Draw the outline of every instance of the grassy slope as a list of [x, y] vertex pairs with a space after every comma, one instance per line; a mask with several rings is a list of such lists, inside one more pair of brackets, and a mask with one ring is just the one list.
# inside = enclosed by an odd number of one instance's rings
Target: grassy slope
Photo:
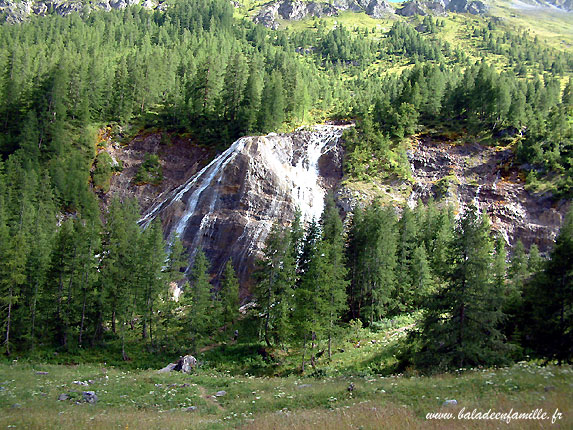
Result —
[[[154, 369], [129, 370], [104, 364], [63, 365], [18, 361], [0, 363], [0, 428], [53, 429], [157, 429], [240, 428], [259, 429], [428, 428], [451, 428], [456, 421], [426, 421], [426, 413], [439, 411], [457, 413], [463, 407], [468, 409], [529, 412], [537, 407], [552, 413], [557, 409], [563, 412], [562, 428], [573, 427], [573, 413], [570, 400], [573, 395], [573, 367], [541, 367], [532, 363], [520, 363], [509, 368], [493, 369], [474, 369], [430, 377], [410, 376], [381, 376], [380, 372], [391, 369], [396, 360], [398, 340], [404, 336], [413, 319], [409, 317], [388, 322], [376, 333], [356, 326], [337, 338], [331, 363], [324, 356], [317, 361], [321, 377], [301, 376], [295, 372], [300, 362], [300, 350], [292, 349], [290, 358], [274, 350], [275, 358], [260, 364], [259, 374], [279, 374], [291, 376], [251, 376], [257, 346], [241, 345], [213, 349], [198, 356], [205, 364], [190, 375], [178, 373], [160, 374], [155, 369], [163, 365], [156, 361]], [[497, 428], [501, 423], [474, 421], [464, 422], [464, 428]], [[94, 406], [81, 402], [83, 390], [93, 390], [100, 400]], [[539, 428], [540, 422], [519, 421], [508, 428]], [[446, 399], [457, 399], [458, 406], [443, 406]], [[58, 401], [60, 394], [69, 394], [70, 400]], [[213, 396], [219, 390], [227, 391], [223, 397]], [[353, 393], [347, 392], [351, 382], [354, 386]], [[89, 386], [75, 383], [89, 381]], [[193, 412], [184, 409], [196, 406]]]
[[[455, 374], [430, 377], [335, 377], [318, 379], [293, 376], [282, 378], [259, 378], [202, 370], [192, 375], [176, 374], [158, 374], [155, 370], [125, 372], [118, 369], [89, 365], [74, 366], [34, 365], [26, 363], [0, 364], [0, 428], [36, 428], [57, 429], [80, 428], [100, 429], [199, 428], [328, 428], [448, 428], [454, 425], [453, 421], [430, 422], [425, 420], [427, 412], [450, 411], [457, 415], [460, 408], [486, 410], [528, 412], [539, 407], [551, 414], [557, 409], [564, 413], [560, 428], [571, 428], [573, 421], [570, 399], [573, 395], [573, 369], [569, 367], [543, 367], [522, 363], [509, 368], [490, 370], [472, 370]], [[74, 399], [81, 397], [81, 390], [96, 391], [99, 398], [97, 405], [76, 404], [74, 400], [57, 401], [58, 395], [69, 392]], [[498, 428], [499, 422], [466, 421], [463, 428]], [[540, 423], [535, 421], [514, 422], [509, 428], [540, 428]], [[442, 406], [445, 399], [457, 399], [458, 406]], [[88, 388], [72, 382], [90, 380], [94, 381]], [[226, 395], [216, 398], [212, 395], [220, 390], [226, 390]], [[353, 393], [346, 391], [351, 381], [355, 386]], [[190, 405], [198, 408], [193, 412], [184, 411]], [[46, 370], [47, 375], [37, 373]]]
[[530, 30], [533, 36], [537, 35], [545, 43], [553, 48], [570, 51], [570, 53], [573, 49], [573, 26], [571, 22], [573, 19], [573, 14], [547, 8], [539, 9], [518, 9], [512, 6], [512, 2], [507, 0], [499, 0], [494, 3], [491, 11], [491, 15], [502, 18], [510, 27]]
[[[559, 50], [573, 52], [573, 27], [571, 23], [571, 14], [548, 9], [519, 10], [511, 6], [511, 2], [507, 0], [500, 0], [493, 3], [490, 15], [501, 18], [499, 22], [499, 30], [520, 31], [526, 30], [531, 34], [531, 38], [538, 36], [541, 44]], [[445, 27], [438, 29], [438, 33], [432, 37], [447, 42], [454, 48], [459, 48], [475, 60], [485, 54], [489, 61], [501, 69], [508, 65], [505, 57], [492, 54], [484, 51], [480, 42], [473, 40], [471, 36], [474, 27], [479, 28], [487, 25], [487, 17], [451, 13], [445, 17], [437, 17], [445, 22]], [[409, 22], [415, 25], [423, 19], [419, 16], [406, 18], [398, 15], [389, 15], [381, 19], [375, 19], [363, 13], [344, 12], [338, 16], [327, 17], [320, 19], [326, 23], [326, 28], [332, 28], [336, 25], [343, 25], [347, 28], [352, 29], [376, 28], [376, 33], [370, 37], [380, 38], [381, 33], [387, 32], [395, 21], [399, 20]], [[237, 17], [247, 18], [256, 14], [262, 5], [268, 3], [263, 1], [240, 0], [240, 8], [235, 9]], [[300, 21], [280, 21], [281, 27], [294, 31], [311, 30], [315, 28], [316, 19], [311, 17]], [[392, 73], [401, 71], [406, 63], [390, 64], [382, 62], [369, 68], [365, 73]], [[398, 7], [397, 2], [391, 5]]]

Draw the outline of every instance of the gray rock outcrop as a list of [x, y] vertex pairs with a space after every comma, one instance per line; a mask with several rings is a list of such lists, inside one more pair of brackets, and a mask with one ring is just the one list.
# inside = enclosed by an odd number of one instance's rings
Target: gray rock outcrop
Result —
[[365, 12], [369, 15], [375, 18], [381, 18], [389, 14], [394, 13], [394, 10], [390, 4], [385, 0], [372, 0], [365, 6]]
[[521, 176], [519, 167], [513, 164], [514, 153], [509, 149], [501, 151], [475, 144], [468, 144], [456, 146], [428, 139], [418, 142], [417, 146], [408, 153], [414, 184], [408, 203], [413, 207], [419, 199], [426, 201], [431, 197], [452, 204], [458, 213], [464, 212], [469, 205], [477, 205], [479, 210], [489, 215], [493, 229], [501, 234], [509, 245], [513, 245], [519, 238], [528, 249], [534, 242], [543, 253], [550, 250], [560, 227], [568, 206], [565, 201], [555, 202], [550, 194], [538, 195], [525, 190], [525, 183]]
[[486, 3], [480, 0], [451, 0], [447, 6], [447, 10], [452, 12], [461, 13], [467, 13], [475, 15], [480, 15], [484, 14], [488, 12], [489, 8]]
[[443, 0], [433, 1], [427, 1], [413, 0], [404, 3], [402, 8], [396, 10], [396, 14], [403, 16], [426, 15], [446, 15], [446, 6]]
[[38, 1], [26, 0], [21, 1], [13, 0], [0, 0], [0, 14], [5, 14], [5, 20], [9, 23], [19, 23], [24, 21], [33, 15], [41, 16], [45, 16], [49, 14], [55, 14], [65, 16], [75, 13], [83, 14], [95, 9], [99, 9], [107, 11], [114, 9], [123, 9], [129, 6], [140, 4], [144, 7], [149, 9], [153, 9], [157, 6], [155, 0], [100, 0], [96, 2], [89, 3], [78, 0], [36, 0]]
[[261, 24], [273, 29], [277, 29], [279, 25], [279, 20], [295, 21], [310, 17], [321, 17], [334, 16], [343, 11], [364, 12], [373, 17], [378, 18], [394, 13], [393, 7], [385, 0], [334, 0], [330, 3], [306, 2], [299, 0], [279, 0], [267, 4], [261, 8], [256, 16], [254, 16], [253, 21]]

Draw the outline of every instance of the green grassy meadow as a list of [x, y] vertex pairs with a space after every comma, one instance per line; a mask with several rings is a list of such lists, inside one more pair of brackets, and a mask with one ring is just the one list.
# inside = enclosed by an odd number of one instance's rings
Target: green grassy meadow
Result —
[[[396, 355], [408, 328], [412, 326], [413, 317], [405, 317], [394, 323], [381, 324], [376, 332], [353, 325], [335, 339], [331, 361], [324, 354], [317, 361], [316, 370], [308, 366], [304, 377], [299, 372], [301, 351], [294, 348], [287, 353], [275, 349], [266, 361], [257, 355], [258, 344], [221, 345], [206, 350], [197, 357], [202, 364], [189, 375], [177, 372], [157, 373], [162, 361], [169, 362], [169, 358], [156, 355], [153, 367], [143, 368], [144, 357], [140, 357], [139, 369], [107, 363], [59, 364], [43, 364], [24, 358], [0, 363], [0, 428], [29, 429], [216, 429], [231, 428], [254, 429], [317, 429], [516, 428], [545, 428], [551, 426], [550, 420], [523, 420], [512, 422], [448, 419], [428, 420], [427, 413], [448, 412], [457, 417], [460, 410], [529, 412], [539, 408], [553, 415], [557, 409], [563, 415], [551, 428], [573, 428], [573, 367], [521, 362], [507, 368], [485, 369], [461, 369], [453, 373], [422, 377], [413, 371], [395, 375]], [[99, 400], [94, 405], [82, 401], [82, 391], [96, 392]], [[445, 406], [444, 401], [457, 400], [457, 405]], [[58, 400], [63, 393], [67, 400]]]
[[[283, 377], [257, 377], [200, 369], [193, 374], [160, 374], [155, 370], [128, 371], [97, 365], [37, 365], [16, 362], [0, 365], [0, 428], [43, 429], [66, 429], [79, 428], [102, 429], [140, 429], [163, 428], [175, 429], [222, 428], [268, 429], [297, 428], [364, 428], [544, 428], [550, 425], [550, 421], [522, 420], [508, 424], [495, 421], [463, 420], [426, 420], [426, 414], [434, 412], [450, 412], [457, 416], [461, 409], [528, 412], [540, 408], [553, 414], [557, 410], [563, 414], [554, 428], [571, 428], [573, 424], [571, 401], [573, 397], [573, 369], [569, 366], [559, 367], [520, 363], [508, 368], [468, 370], [453, 374], [428, 377], [408, 376], [341, 376], [317, 378], [293, 376]], [[78, 401], [83, 390], [95, 391], [99, 399], [96, 405]], [[457, 399], [457, 406], [444, 406], [444, 401]], [[71, 400], [58, 400], [59, 394], [68, 394]], [[226, 391], [225, 395], [216, 398], [215, 393], [222, 390]], [[88, 387], [73, 382], [91, 381]], [[347, 389], [352, 382], [355, 387], [351, 394]]]

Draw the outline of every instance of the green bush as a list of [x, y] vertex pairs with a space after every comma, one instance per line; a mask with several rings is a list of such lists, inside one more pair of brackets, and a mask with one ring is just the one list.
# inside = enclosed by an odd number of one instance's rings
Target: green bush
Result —
[[135, 185], [141, 185], [148, 184], [157, 185], [163, 180], [162, 168], [159, 160], [159, 156], [155, 154], [146, 154], [144, 161], [140, 166], [134, 179]]
[[94, 163], [95, 167], [92, 173], [92, 181], [95, 188], [100, 189], [105, 193], [109, 192], [111, 178], [114, 172], [118, 170], [118, 168], [114, 166], [114, 162], [112, 158], [108, 152], [104, 151], [98, 153], [95, 159]]

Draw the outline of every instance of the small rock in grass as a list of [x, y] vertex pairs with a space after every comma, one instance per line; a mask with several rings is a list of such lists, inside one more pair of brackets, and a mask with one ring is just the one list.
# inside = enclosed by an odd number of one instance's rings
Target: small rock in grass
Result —
[[545, 392], [554, 391], [555, 389], [555, 387], [553, 386], [546, 386], [545, 388], [544, 386], [544, 390]]
[[46, 371], [36, 371], [35, 374], [38, 375], [48, 375], [48, 372]]
[[192, 412], [197, 410], [197, 406], [192, 406], [182, 409], [187, 412]]
[[62, 401], [69, 400], [70, 396], [64, 393], [63, 393], [59, 395], [58, 400], [58, 401]]
[[83, 393], [82, 391], [83, 400], [88, 403], [93, 404], [97, 403], [98, 399], [98, 398], [95, 392], [93, 391], [84, 391]]
[[222, 390], [215, 393], [216, 398], [217, 397], [220, 397], [225, 395], [227, 394], [226, 391]]
[[73, 381], [72, 383], [77, 385], [86, 386], [88, 385], [88, 383], [83, 381]]
[[16, 403], [11, 406], [13, 410], [14, 409], [18, 409], [22, 407], [22, 405], [18, 403]]
[[458, 403], [456, 399], [452, 399], [448, 400], [445, 400], [443, 404], [443, 406], [450, 406], [457, 405]]
[[171, 372], [177, 365], [177, 363], [172, 363], [170, 364], [169, 364], [165, 367], [159, 370], [158, 373], [164, 373]]
[[297, 388], [298, 389], [306, 388], [311, 387], [311, 384], [300, 384], [302, 385], [298, 385]]

